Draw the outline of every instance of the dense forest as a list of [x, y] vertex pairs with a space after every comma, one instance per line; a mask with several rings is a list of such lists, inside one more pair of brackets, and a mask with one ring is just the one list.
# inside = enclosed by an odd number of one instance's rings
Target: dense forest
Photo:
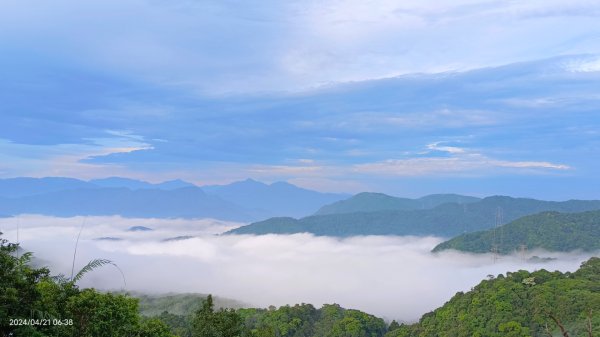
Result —
[[549, 251], [559, 251], [564, 252], [576, 250], [591, 251], [600, 250], [600, 211], [589, 211], [591, 212], [571, 213], [545, 212], [524, 217], [494, 229], [472, 233], [464, 234], [440, 244], [434, 248], [434, 252], [450, 249], [479, 253], [490, 252], [494, 246], [499, 254], [509, 254], [520, 250], [543, 249]]
[[[345, 202], [337, 203], [326, 209], [329, 214], [308, 216], [300, 219], [285, 217], [273, 218], [231, 230], [228, 234], [287, 234], [307, 232], [317, 235], [344, 237], [359, 235], [432, 235], [446, 237], [452, 237], [468, 232], [474, 232], [491, 228], [496, 224], [498, 211], [502, 213], [502, 221], [507, 222], [515, 220], [521, 217], [546, 211], [573, 212], [600, 210], [600, 201], [590, 201], [574, 200], [559, 202], [501, 196], [488, 197], [478, 201], [458, 199], [464, 203], [451, 202], [424, 209], [392, 209], [369, 211], [377, 203], [384, 207], [399, 207], [405, 203], [397, 198], [386, 196], [376, 193], [369, 193], [355, 196]], [[449, 196], [436, 201], [450, 200], [456, 196]], [[342, 213], [329, 213], [336, 209]]]
[[[176, 315], [165, 312], [156, 317], [166, 323], [177, 336], [185, 337], [204, 336], [215, 336], [232, 337], [236, 336], [257, 337], [383, 337], [388, 330], [388, 325], [382, 319], [357, 310], [345, 309], [336, 304], [326, 305], [319, 309], [310, 304], [297, 304], [293, 306], [271, 307], [267, 309], [259, 309], [251, 308], [234, 310], [230, 309], [222, 309], [216, 312], [213, 308], [212, 296], [209, 295], [199, 310], [190, 315]], [[207, 333], [208, 329], [215, 329], [213, 333]]]
[[495, 277], [491, 275], [470, 291], [465, 293], [459, 292], [443, 306], [423, 316], [418, 323], [411, 325], [400, 325], [385, 337], [439, 337], [464, 336], [493, 337], [539, 337], [543, 336], [588, 337], [600, 335], [600, 258], [593, 258], [582, 264], [580, 269], [573, 273], [550, 272], [542, 270], [531, 273], [526, 271], [519, 271]]
[[0, 238], [0, 336], [65, 337], [175, 337], [385, 337], [428, 336], [535, 337], [540, 336], [589, 337], [600, 334], [600, 258], [593, 258], [584, 263], [579, 270], [573, 273], [550, 272], [543, 270], [534, 272], [520, 271], [488, 278], [466, 293], [458, 293], [442, 307], [424, 315], [419, 322], [409, 325], [392, 322], [388, 324], [382, 319], [357, 310], [345, 309], [336, 304], [326, 305], [318, 309], [309, 304], [268, 308], [216, 309], [212, 296], [208, 295], [193, 312], [180, 314], [164, 311], [149, 317], [140, 314], [139, 299], [126, 294], [105, 293], [90, 289], [81, 289], [76, 284], [84, 275], [107, 262], [103, 260], [94, 260], [72, 277], [52, 276], [47, 268], [34, 267], [31, 263], [31, 254], [20, 252], [18, 246]]

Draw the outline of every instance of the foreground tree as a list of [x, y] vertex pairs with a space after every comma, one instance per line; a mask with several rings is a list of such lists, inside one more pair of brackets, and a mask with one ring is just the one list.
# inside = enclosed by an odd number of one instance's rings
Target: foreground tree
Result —
[[222, 309], [215, 312], [212, 295], [208, 295], [207, 299], [203, 301], [202, 306], [195, 314], [192, 320], [192, 337], [238, 337], [242, 335], [243, 327], [240, 315], [233, 309]]
[[44, 318], [45, 314], [37, 309], [35, 305], [42, 298], [36, 286], [42, 280], [48, 278], [49, 272], [48, 268], [32, 268], [30, 265], [31, 254], [25, 253], [19, 256], [19, 246], [0, 237], [0, 336], [18, 335], [29, 336], [37, 336], [35, 329], [30, 326], [17, 326], [9, 324], [11, 319]]
[[28, 253], [21, 254], [19, 246], [0, 237], [0, 337], [18, 336], [39, 337], [173, 337], [166, 326], [161, 320], [142, 320], [138, 313], [138, 300], [125, 295], [119, 295], [108, 293], [101, 293], [93, 289], [80, 290], [75, 283], [85, 272], [93, 270], [95, 266], [105, 264], [105, 260], [94, 260], [80, 271], [74, 279], [68, 280], [61, 276], [51, 277], [47, 268], [36, 268], [31, 265], [32, 254]]

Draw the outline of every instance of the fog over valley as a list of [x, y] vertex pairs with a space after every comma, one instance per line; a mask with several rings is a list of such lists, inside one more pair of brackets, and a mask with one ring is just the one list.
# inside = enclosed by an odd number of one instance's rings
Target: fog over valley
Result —
[[503, 1], [499, 0], [339, 1], [90, 0], [0, 1], [0, 270], [0, 337], [451, 337], [462, 336], [499, 337], [600, 336], [600, 0]]
[[53, 273], [70, 275], [76, 239], [83, 223], [76, 259], [75, 272], [93, 258], [109, 259], [118, 265], [125, 275], [126, 286], [118, 270], [109, 265], [88, 273], [80, 283], [81, 287], [95, 287], [99, 289], [137, 291], [152, 293], [183, 292], [209, 293], [238, 300], [253, 306], [261, 306], [309, 303], [319, 306], [324, 303], [338, 303], [344, 307], [358, 309], [392, 320], [415, 321], [423, 314], [440, 306], [458, 291], [467, 291], [486, 277], [520, 269], [574, 271], [586, 259], [599, 253], [554, 253], [531, 251], [526, 255], [557, 258], [545, 263], [531, 263], [522, 255], [503, 256], [496, 261], [491, 254], [471, 254], [448, 251], [436, 254], [429, 251], [446, 239], [437, 237], [365, 236], [338, 238], [304, 234], [282, 235], [217, 235], [245, 224], [209, 219], [142, 219], [113, 217], [79, 217], [63, 218], [33, 215], [22, 215], [10, 218], [0, 218], [0, 229], [6, 239], [20, 243], [25, 250], [43, 258], [40, 262], [48, 265]]

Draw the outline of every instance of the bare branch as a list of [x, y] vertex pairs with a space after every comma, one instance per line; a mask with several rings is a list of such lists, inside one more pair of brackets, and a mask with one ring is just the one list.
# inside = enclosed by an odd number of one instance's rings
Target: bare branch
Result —
[[570, 337], [568, 333], [563, 325], [558, 318], [553, 315], [552, 313], [548, 313], [549, 317], [555, 322], [561, 331], [563, 336], [564, 337]]

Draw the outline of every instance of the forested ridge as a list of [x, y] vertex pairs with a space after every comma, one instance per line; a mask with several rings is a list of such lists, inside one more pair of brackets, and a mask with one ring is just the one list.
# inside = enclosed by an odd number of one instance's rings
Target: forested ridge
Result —
[[[501, 211], [504, 222], [510, 222], [521, 217], [546, 211], [569, 212], [579, 212], [600, 210], [600, 201], [571, 200], [559, 202], [501, 196], [488, 197], [477, 201], [470, 200], [466, 203], [449, 202], [425, 209], [390, 209], [371, 211], [373, 204], [392, 205], [402, 203], [395, 198], [373, 193], [356, 195], [350, 204], [349, 200], [331, 205], [328, 210], [336, 209], [341, 212], [310, 216], [299, 219], [287, 217], [277, 217], [254, 223], [231, 230], [227, 234], [289, 234], [306, 232], [316, 235], [343, 237], [362, 235], [405, 235], [453, 237], [461, 234], [489, 229], [495, 226], [498, 212]], [[380, 202], [382, 198], [389, 201]]]
[[347, 199], [341, 200], [321, 207], [314, 215], [340, 214], [344, 213], [369, 212], [387, 210], [407, 210], [430, 209], [443, 204], [448, 203], [466, 204], [476, 202], [482, 200], [479, 198], [454, 194], [434, 194], [425, 196], [417, 199], [413, 199], [390, 196], [382, 193], [363, 192], [355, 195]]
[[165, 311], [150, 317], [141, 315], [138, 299], [126, 294], [105, 293], [90, 289], [80, 289], [76, 282], [87, 272], [92, 272], [97, 263], [83, 269], [72, 278], [51, 275], [49, 269], [31, 266], [31, 254], [18, 252], [18, 246], [0, 238], [0, 336], [65, 337], [175, 337], [405, 337], [409, 336], [428, 337], [474, 336], [487, 337], [533, 337], [542, 336], [587, 337], [600, 335], [600, 258], [593, 258], [584, 263], [580, 269], [572, 273], [550, 272], [543, 270], [534, 272], [520, 271], [488, 278], [466, 293], [459, 292], [443, 306], [423, 316], [419, 322], [409, 325], [392, 322], [388, 324], [382, 319], [360, 311], [343, 308], [336, 304], [325, 305], [318, 309], [309, 303], [263, 309], [249, 308], [216, 310], [212, 296], [208, 295], [191, 314], [178, 314]]
[[505, 225], [490, 230], [464, 234], [442, 243], [435, 247], [434, 252], [450, 249], [478, 253], [490, 252], [493, 246], [499, 254], [510, 254], [520, 250], [543, 249], [549, 251], [557, 251], [566, 252], [576, 250], [591, 251], [600, 250], [600, 211], [588, 211], [590, 212], [572, 213], [546, 212], [523, 217]]

